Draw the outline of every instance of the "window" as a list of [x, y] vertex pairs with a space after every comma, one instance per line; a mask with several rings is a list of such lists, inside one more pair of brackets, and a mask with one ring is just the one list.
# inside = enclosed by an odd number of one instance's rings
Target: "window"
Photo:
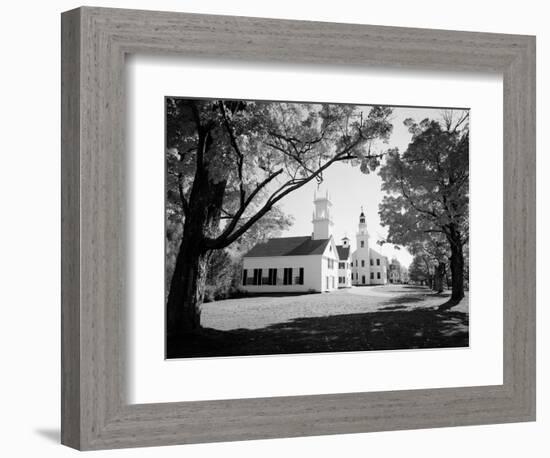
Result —
[[380, 266], [380, 260], [378, 257], [376, 260], [376, 265], [379, 266]]
[[245, 285], [247, 284], [247, 279], [248, 273], [247, 269], [244, 269], [243, 272], [242, 284]]
[[285, 285], [292, 285], [292, 268], [284, 268], [283, 283]]
[[365, 261], [363, 260], [361, 260], [361, 267], [365, 267]]
[[380, 272], [377, 272], [377, 279], [380, 279], [381, 277], [381, 276]]
[[371, 257], [370, 261], [370, 265], [373, 266], [373, 260]]
[[335, 260], [331, 259], [326, 260], [328, 261], [328, 267], [329, 269], [333, 269], [334, 267], [334, 261]]
[[344, 262], [340, 262], [339, 265], [339, 269], [345, 269], [345, 264]]
[[364, 246], [364, 241], [361, 241], [360, 244], [361, 248], [365, 247]]
[[262, 284], [261, 279], [262, 281], [262, 269], [254, 269], [253, 274], [253, 285], [260, 285]]
[[270, 268], [269, 270], [268, 279], [268, 283], [266, 284], [272, 285], [276, 285], [277, 283], [277, 269], [275, 268]]
[[371, 280], [374, 279], [374, 274], [372, 271], [370, 274], [370, 278]]
[[362, 284], [365, 284], [366, 283], [365, 276], [366, 275], [362, 275]]
[[355, 264], [356, 268], [358, 265], [358, 261], [356, 258]]

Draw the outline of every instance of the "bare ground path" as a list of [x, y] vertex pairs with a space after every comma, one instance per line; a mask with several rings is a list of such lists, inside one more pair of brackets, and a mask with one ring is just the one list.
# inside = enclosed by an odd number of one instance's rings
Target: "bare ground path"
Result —
[[177, 341], [169, 341], [168, 357], [254, 355], [268, 354], [376, 350], [415, 348], [459, 347], [468, 345], [468, 297], [450, 311], [438, 312], [437, 307], [448, 300], [449, 294], [435, 294], [427, 288], [407, 285], [386, 285], [373, 287], [357, 287], [336, 291], [331, 293], [277, 296], [273, 295], [231, 299], [204, 304], [202, 314], [203, 332], [198, 336]]

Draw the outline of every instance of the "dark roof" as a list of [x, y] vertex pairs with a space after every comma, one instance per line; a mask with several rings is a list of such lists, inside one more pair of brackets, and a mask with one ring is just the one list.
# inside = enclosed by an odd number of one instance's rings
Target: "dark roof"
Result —
[[338, 254], [340, 260], [344, 260], [349, 258], [350, 246], [345, 247], [342, 245], [338, 245], [336, 246]]
[[323, 253], [330, 239], [313, 240], [311, 236], [305, 236], [301, 237], [270, 238], [267, 242], [256, 244], [244, 257], [259, 257], [282, 256], [317, 255]]

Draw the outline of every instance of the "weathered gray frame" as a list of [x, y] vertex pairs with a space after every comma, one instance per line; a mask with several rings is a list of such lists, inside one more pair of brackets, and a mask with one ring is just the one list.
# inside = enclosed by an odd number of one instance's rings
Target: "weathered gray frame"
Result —
[[[62, 14], [62, 443], [80, 450], [378, 431], [535, 420], [535, 37], [525, 36], [295, 21], [82, 7]], [[501, 72], [504, 78], [504, 385], [454, 388], [157, 404], [128, 405], [125, 395], [125, 283], [126, 279], [125, 212], [125, 111], [124, 60], [126, 53], [155, 53], [304, 63], [395, 66], [410, 68]]]

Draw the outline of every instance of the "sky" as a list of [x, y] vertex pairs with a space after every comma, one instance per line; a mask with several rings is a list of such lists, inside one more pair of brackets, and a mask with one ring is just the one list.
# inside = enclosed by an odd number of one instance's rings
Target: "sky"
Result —
[[[367, 226], [370, 236], [369, 242], [371, 247], [391, 259], [395, 257], [405, 267], [409, 266], [413, 256], [403, 247], [397, 249], [391, 244], [378, 245], [377, 242], [384, 239], [387, 234], [387, 228], [381, 226], [378, 209], [384, 194], [381, 188], [382, 181], [377, 172], [364, 174], [356, 167], [342, 163], [335, 163], [325, 171], [323, 182], [320, 186], [313, 181], [294, 191], [280, 201], [279, 207], [286, 213], [294, 216], [294, 224], [282, 233], [282, 237], [311, 235], [313, 229], [312, 220], [314, 192], [324, 193], [328, 190], [332, 204], [333, 235], [337, 244], [341, 244], [342, 237], [347, 236], [351, 239], [352, 249], [356, 247], [355, 237], [362, 206], [365, 214]], [[393, 131], [387, 144], [382, 144], [383, 148], [397, 148], [404, 152], [412, 136], [403, 124], [404, 119], [411, 118], [418, 122], [425, 118], [440, 119], [441, 108], [395, 108], [392, 115]]]

